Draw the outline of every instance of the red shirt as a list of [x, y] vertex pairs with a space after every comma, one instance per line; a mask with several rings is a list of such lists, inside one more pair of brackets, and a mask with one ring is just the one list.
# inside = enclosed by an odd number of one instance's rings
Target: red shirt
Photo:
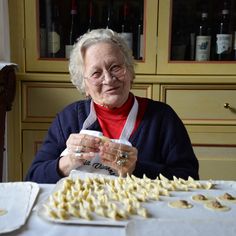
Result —
[[[97, 115], [98, 121], [101, 127], [104, 136], [114, 139], [119, 139], [121, 133], [125, 124], [126, 120], [133, 105], [134, 101], [134, 96], [130, 95], [128, 99], [121, 107], [114, 109], [110, 109], [99, 105], [94, 103], [94, 107]], [[139, 105], [138, 112], [134, 128], [132, 132], [132, 133], [136, 130], [140, 123], [142, 119], [146, 109], [148, 100], [146, 98], [136, 97], [137, 100]]]

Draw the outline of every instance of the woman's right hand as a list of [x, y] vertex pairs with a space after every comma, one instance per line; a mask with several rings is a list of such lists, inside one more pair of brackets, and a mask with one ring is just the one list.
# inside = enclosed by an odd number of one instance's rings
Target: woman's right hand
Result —
[[64, 156], [61, 157], [59, 161], [59, 169], [60, 173], [64, 176], [68, 176], [69, 175], [71, 170], [75, 169], [83, 164], [85, 160], [90, 160], [94, 158], [97, 152], [99, 152], [99, 148], [101, 144], [102, 140], [99, 138], [91, 135], [80, 133], [74, 133], [69, 136], [69, 137], [66, 142], [67, 149], [68, 153]]

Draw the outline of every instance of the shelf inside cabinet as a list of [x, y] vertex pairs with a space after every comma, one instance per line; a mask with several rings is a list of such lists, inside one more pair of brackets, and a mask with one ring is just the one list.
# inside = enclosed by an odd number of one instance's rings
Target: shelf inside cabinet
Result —
[[116, 1], [112, 0], [80, 0], [61, 1], [49, 0], [25, 0], [26, 46], [26, 70], [29, 72], [68, 72], [68, 61], [71, 49], [81, 35], [93, 29], [102, 28], [109, 28], [119, 33], [127, 43], [137, 63], [136, 69], [136, 73], [140, 74], [144, 73], [149, 74], [154, 74], [156, 69], [156, 51], [152, 50], [156, 48], [157, 22], [158, 2], [155, 0], [120, 0]]
[[[205, 0], [191, 0], [187, 1], [181, 0], [159, 0], [159, 10], [158, 33], [157, 66], [157, 74], [185, 74], [218, 75], [222, 74], [233, 75], [236, 73], [235, 45], [236, 41], [235, 33], [236, 29], [236, 0]], [[226, 19], [222, 20], [222, 14]], [[225, 27], [225, 21], [229, 21]], [[222, 29], [223, 26], [228, 29]], [[219, 29], [221, 25], [221, 32]]]

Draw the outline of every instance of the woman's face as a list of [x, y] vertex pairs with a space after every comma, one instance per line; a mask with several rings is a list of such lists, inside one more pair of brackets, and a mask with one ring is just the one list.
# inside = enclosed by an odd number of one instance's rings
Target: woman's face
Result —
[[[103, 42], [95, 44], [86, 49], [84, 56], [84, 63], [85, 89], [86, 95], [91, 97], [96, 104], [102, 105], [110, 109], [122, 106], [128, 98], [131, 85], [133, 78], [129, 71], [125, 68], [123, 55], [121, 53], [119, 48], [114, 44]], [[118, 76], [113, 77], [112, 74]]]

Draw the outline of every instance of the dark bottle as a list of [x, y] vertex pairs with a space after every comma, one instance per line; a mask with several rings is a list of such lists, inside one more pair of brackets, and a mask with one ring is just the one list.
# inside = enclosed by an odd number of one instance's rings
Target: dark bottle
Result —
[[143, 29], [143, 9], [141, 6], [140, 11], [139, 18], [136, 29], [137, 37], [137, 41], [136, 54], [135, 58], [138, 60], [142, 60], [144, 57], [144, 46]]
[[210, 59], [211, 38], [210, 29], [208, 23], [208, 13], [206, 12], [202, 12], [201, 17], [201, 19], [198, 25], [198, 28], [196, 33], [195, 54], [195, 60], [198, 61], [206, 61]]
[[120, 36], [123, 38], [130, 49], [131, 50], [133, 50], [133, 37], [132, 26], [132, 22], [130, 20], [131, 18], [129, 16], [129, 6], [127, 0], [125, 0], [123, 6], [122, 10], [122, 14], [121, 18], [122, 18], [120, 25], [121, 30], [120, 31]]
[[69, 58], [70, 56], [71, 51], [76, 40], [79, 35], [78, 34], [78, 13], [77, 4], [76, 0], [72, 0], [71, 3], [71, 8], [70, 15], [71, 13], [70, 28], [69, 37], [67, 43], [65, 47], [66, 54], [66, 58]]
[[40, 46], [40, 57], [43, 58], [47, 57], [47, 35], [46, 18], [46, 8], [45, 1], [41, 1], [39, 2], [40, 6], [39, 18], [40, 22]]
[[105, 23], [105, 27], [104, 28], [110, 29], [114, 30], [114, 24], [113, 20], [114, 22], [113, 16], [114, 18], [113, 5], [113, 0], [109, 0], [108, 2], [107, 11]]
[[94, 14], [94, 9], [93, 0], [91, 0], [89, 1], [88, 14], [89, 18], [87, 30], [89, 32], [93, 29], [95, 29]]
[[234, 31], [234, 38], [233, 51], [233, 60], [236, 60], [236, 31]]
[[180, 28], [173, 32], [172, 41], [171, 56], [171, 60], [185, 60], [186, 58], [187, 43], [187, 39], [186, 32], [184, 31]]
[[229, 8], [227, 3], [225, 0], [224, 5], [220, 15], [220, 20], [218, 24], [216, 36], [216, 59], [219, 60], [229, 60], [231, 59], [232, 47], [232, 35], [230, 31], [229, 16]]
[[143, 2], [144, 1], [140, 0], [139, 3], [137, 10], [137, 14], [138, 16], [136, 22], [135, 20], [134, 37], [133, 45], [134, 53], [134, 58], [137, 60], [142, 60], [144, 57], [144, 50], [143, 25]]
[[63, 57], [62, 53], [61, 36], [61, 29], [59, 21], [59, 11], [57, 6], [54, 6], [52, 14], [52, 19], [50, 28], [48, 34], [48, 47], [49, 57], [57, 58], [62, 57]]

